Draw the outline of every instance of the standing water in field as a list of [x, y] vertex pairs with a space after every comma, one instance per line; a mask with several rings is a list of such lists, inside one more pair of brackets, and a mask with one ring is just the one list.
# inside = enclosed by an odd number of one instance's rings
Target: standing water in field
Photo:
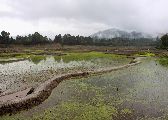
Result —
[[[91, 52], [93, 53], [81, 53], [80, 56], [75, 54], [67, 56], [41, 56], [33, 57], [27, 60], [18, 61], [18, 62], [1, 63], [0, 66], [0, 91], [4, 94], [21, 90], [25, 89], [29, 87], [35, 87], [47, 80], [51, 79], [52, 78], [57, 75], [68, 73], [72, 73], [78, 71], [85, 71], [92, 70], [92, 71], [96, 69], [109, 67], [112, 66], [116, 66], [124, 64], [129, 63], [130, 59], [123, 57], [116, 59], [112, 59], [111, 55], [106, 55], [102, 53], [95, 53]], [[103, 56], [101, 55], [109, 57], [107, 58], [99, 58], [99, 57]], [[97, 58], [93, 58], [95, 54], [98, 55]], [[83, 59], [80, 58], [84, 57], [83, 58]]]
[[[96, 76], [92, 76], [88, 78], [67, 80], [60, 83], [58, 87], [54, 89], [50, 97], [44, 102], [42, 104], [27, 111], [24, 111], [17, 115], [11, 117], [17, 118], [34, 117], [30, 119], [55, 119], [53, 118], [62, 119], [66, 119], [70, 120], [73, 119], [77, 120], [88, 119], [99, 119], [112, 120], [110, 119], [119, 120], [152, 119], [166, 119], [168, 106], [168, 93], [167, 89], [168, 83], [167, 79], [168, 77], [168, 73], [167, 75], [168, 68], [160, 65], [152, 58], [143, 61], [142, 64], [132, 67], [117, 71], [114, 71], [110, 73]], [[8, 116], [5, 117], [8, 118]]]

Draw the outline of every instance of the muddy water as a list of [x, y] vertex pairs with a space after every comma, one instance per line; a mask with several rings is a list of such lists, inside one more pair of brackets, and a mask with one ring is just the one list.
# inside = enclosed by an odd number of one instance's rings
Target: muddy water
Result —
[[39, 85], [41, 83], [51, 78], [56, 75], [63, 74], [69, 72], [89, 70], [92, 70], [97, 69], [103, 67], [112, 66], [116, 66], [121, 64], [125, 64], [129, 62], [131, 60], [129, 59], [124, 60], [126, 61], [121, 60], [121, 62], [110, 60], [105, 60], [99, 59], [87, 61], [70, 61], [67, 63], [64, 62], [64, 60], [59, 60], [59, 61], [54, 59], [54, 56], [47, 56], [43, 58], [45, 59], [37, 60], [25, 60], [14, 62], [4, 63], [0, 63], [0, 96], [3, 91], [3, 94], [6, 93], [14, 92], [20, 90], [25, 89], [28, 87], [35, 87]]
[[[118, 113], [125, 109], [129, 109], [131, 112], [131, 119], [152, 118], [163, 119], [168, 113], [168, 92], [167, 88], [168, 84], [168, 68], [162, 66], [157, 63], [153, 57], [149, 59], [145, 59], [142, 64], [122, 70], [116, 71], [106, 74], [80, 79], [76, 79], [68, 80], [63, 82], [56, 88], [54, 90], [49, 98], [44, 102], [42, 104], [27, 111], [21, 112], [20, 115], [28, 117], [35, 115], [43, 115], [43, 112], [54, 109], [62, 111], [61, 106], [68, 103], [69, 105], [72, 103], [79, 103], [83, 105], [87, 105], [89, 104], [95, 106], [99, 103], [103, 103], [105, 105], [112, 106], [117, 109]], [[75, 114], [72, 107], [70, 114], [73, 115]], [[58, 116], [62, 113], [57, 112]], [[84, 109], [79, 107], [78, 110]], [[70, 109], [70, 107], [67, 108]]]

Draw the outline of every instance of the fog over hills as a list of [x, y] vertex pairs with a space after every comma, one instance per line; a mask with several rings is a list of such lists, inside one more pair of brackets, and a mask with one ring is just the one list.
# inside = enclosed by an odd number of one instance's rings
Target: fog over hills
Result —
[[105, 38], [105, 39], [118, 38], [124, 38], [133, 39], [146, 38], [150, 38], [150, 39], [154, 38], [154, 36], [150, 34], [141, 32], [133, 31], [127, 31], [114, 28], [110, 29], [109, 29], [102, 31], [100, 31], [96, 33], [91, 35], [91, 37], [100, 39]]

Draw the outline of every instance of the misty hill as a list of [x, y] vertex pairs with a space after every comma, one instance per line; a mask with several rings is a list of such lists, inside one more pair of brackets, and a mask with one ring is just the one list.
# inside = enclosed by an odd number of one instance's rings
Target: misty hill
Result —
[[109, 39], [116, 38], [120, 38], [135, 39], [145, 38], [152, 39], [153, 37], [153, 36], [149, 34], [140, 32], [132, 31], [130, 32], [114, 28], [113, 29], [103, 30], [105, 31], [100, 31], [90, 36], [93, 38], [104, 39], [102, 38]]
[[90, 36], [93, 40], [96, 45], [102, 45], [119, 46], [155, 46], [160, 43], [159, 42], [154, 36], [149, 34], [135, 31], [126, 31], [114, 28], [112, 29], [110, 29], [98, 32]]

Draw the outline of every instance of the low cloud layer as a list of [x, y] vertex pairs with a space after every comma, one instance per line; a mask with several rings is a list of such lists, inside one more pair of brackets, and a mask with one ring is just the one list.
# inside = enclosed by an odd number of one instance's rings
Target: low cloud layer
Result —
[[168, 2], [167, 0], [46, 0], [1, 0], [0, 9], [0, 30], [5, 30], [10, 32], [14, 36], [18, 34], [22, 34], [22, 35], [38, 31], [43, 34], [52, 37], [56, 34], [63, 34], [68, 33], [76, 35], [78, 34], [83, 35], [89, 35], [100, 30], [102, 30], [115, 27], [115, 28], [119, 28], [129, 30], [134, 30], [151, 33], [159, 33], [168, 32], [168, 16], [167, 12], [168, 10], [167, 6]]

